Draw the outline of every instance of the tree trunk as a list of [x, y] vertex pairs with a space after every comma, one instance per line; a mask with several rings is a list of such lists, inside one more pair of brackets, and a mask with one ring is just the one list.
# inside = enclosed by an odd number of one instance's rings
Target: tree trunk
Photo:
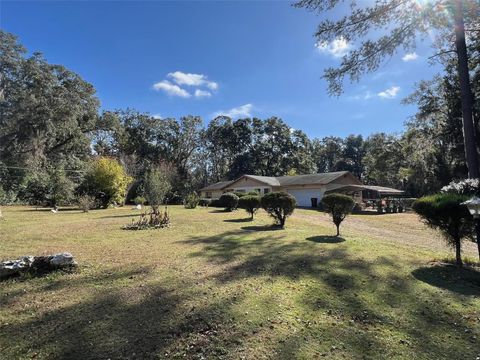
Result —
[[340, 224], [336, 224], [336, 229], [337, 231], [336, 236], [338, 237], [340, 235], [340, 231], [339, 230]]
[[478, 178], [479, 174], [478, 155], [476, 147], [475, 134], [473, 116], [473, 98], [470, 81], [468, 62], [468, 57], [465, 38], [464, 21], [463, 10], [463, 0], [455, 0], [455, 41], [457, 56], [457, 68], [459, 77], [461, 96], [463, 123], [464, 142], [465, 152], [469, 178]]
[[458, 267], [462, 267], [463, 265], [461, 257], [461, 239], [456, 239], [455, 241], [456, 259], [456, 264]]

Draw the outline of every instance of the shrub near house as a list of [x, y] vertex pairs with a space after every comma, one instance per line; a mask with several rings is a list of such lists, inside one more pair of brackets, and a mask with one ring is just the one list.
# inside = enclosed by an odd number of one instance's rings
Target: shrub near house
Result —
[[232, 211], [237, 208], [239, 199], [239, 197], [233, 193], [224, 193], [226, 194], [222, 194], [218, 201], [220, 206], [225, 208], [225, 211]]
[[461, 241], [472, 234], [472, 218], [466, 206], [461, 204], [468, 200], [468, 196], [449, 193], [443, 193], [430, 196], [423, 197], [414, 202], [413, 207], [414, 211], [421, 217], [428, 226], [439, 230], [443, 233], [444, 237], [448, 244], [455, 248], [456, 254], [456, 264], [461, 267], [463, 264], [461, 256]]
[[260, 196], [256, 195], [245, 195], [239, 199], [238, 206], [238, 207], [246, 210], [250, 215], [252, 220], [253, 220], [254, 215], [261, 206], [261, 200]]
[[274, 218], [275, 224], [282, 228], [283, 228], [285, 224], [286, 218], [292, 214], [297, 204], [295, 198], [291, 195], [285, 192], [274, 192], [264, 195], [261, 199], [261, 203], [262, 207], [270, 216]]

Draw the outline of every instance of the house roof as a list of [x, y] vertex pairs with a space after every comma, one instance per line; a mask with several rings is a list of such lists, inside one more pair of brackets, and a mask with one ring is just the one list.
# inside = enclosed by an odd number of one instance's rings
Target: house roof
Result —
[[253, 175], [246, 174], [232, 181], [224, 181], [216, 183], [200, 189], [201, 191], [222, 190], [233, 184], [242, 178], [246, 177], [260, 182], [270, 186], [284, 186], [307, 185], [323, 185], [328, 184], [336, 179], [350, 173], [347, 171], [341, 171], [339, 172], [335, 172], [314, 174], [302, 175], [287, 176], [273, 177]]
[[220, 182], [219, 182], [212, 184], [200, 189], [200, 191], [206, 191], [217, 190], [221, 190], [223, 189], [231, 183], [234, 181], [222, 181]]
[[286, 176], [282, 176], [276, 178], [280, 184], [280, 186], [303, 185], [312, 185], [314, 184], [323, 185], [327, 184], [344, 175], [350, 173], [347, 171], [338, 171], [340, 172], [335, 172], [312, 174], [304, 175]]
[[371, 190], [377, 192], [381, 195], [403, 195], [404, 191], [392, 188], [378, 186], [364, 185], [360, 185], [338, 184], [329, 184], [326, 189], [326, 193], [330, 193], [336, 191], [352, 191], [367, 190]]

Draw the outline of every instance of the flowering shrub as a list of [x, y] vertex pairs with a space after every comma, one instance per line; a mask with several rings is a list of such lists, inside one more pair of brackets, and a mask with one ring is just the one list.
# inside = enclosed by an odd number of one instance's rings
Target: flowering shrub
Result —
[[459, 181], [453, 181], [448, 185], [443, 187], [441, 190], [442, 193], [449, 193], [461, 195], [480, 195], [480, 179], [467, 179]]

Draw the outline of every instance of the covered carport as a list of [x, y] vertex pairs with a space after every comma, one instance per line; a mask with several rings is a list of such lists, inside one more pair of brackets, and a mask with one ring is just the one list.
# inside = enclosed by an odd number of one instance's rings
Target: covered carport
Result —
[[341, 193], [349, 195], [353, 197], [356, 203], [362, 204], [362, 208], [367, 210], [370, 208], [378, 212], [378, 213], [403, 212], [405, 208], [403, 203], [404, 191], [392, 188], [372, 185], [350, 185], [332, 184], [327, 186], [325, 194], [334, 193]]

